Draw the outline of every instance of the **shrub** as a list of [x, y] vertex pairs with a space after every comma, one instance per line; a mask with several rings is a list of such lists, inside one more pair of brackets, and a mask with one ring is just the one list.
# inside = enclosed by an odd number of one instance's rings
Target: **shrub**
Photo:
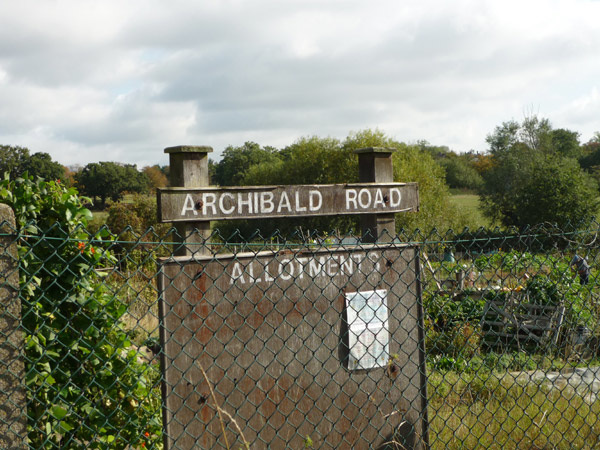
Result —
[[20, 279], [23, 325], [25, 336], [26, 373], [29, 445], [33, 448], [127, 448], [143, 442], [160, 441], [160, 402], [153, 397], [152, 391], [158, 378], [156, 368], [138, 362], [138, 352], [134, 350], [120, 322], [126, 307], [107, 292], [95, 269], [114, 262], [113, 256], [91, 239], [85, 228], [91, 214], [74, 188], [66, 188], [58, 182], [46, 182], [26, 176], [13, 180], [6, 177], [0, 182], [0, 201], [14, 208], [19, 236], [18, 249], [21, 268]]

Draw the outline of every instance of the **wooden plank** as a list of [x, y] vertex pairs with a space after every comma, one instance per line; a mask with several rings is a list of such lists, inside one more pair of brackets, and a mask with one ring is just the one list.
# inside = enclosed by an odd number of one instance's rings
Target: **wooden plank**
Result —
[[422, 251], [423, 258], [425, 261], [427, 266], [430, 271], [438, 289], [438, 291], [442, 291], [442, 287], [440, 283], [437, 279], [436, 277], [436, 273], [431, 264], [426, 253]]
[[158, 221], [163, 222], [179, 222], [263, 218], [321, 216], [345, 214], [390, 214], [408, 211], [418, 211], [419, 203], [418, 187], [416, 183], [360, 183], [358, 184], [270, 186], [190, 188], [175, 187], [159, 189], [157, 193], [158, 205]]
[[[498, 300], [487, 301], [484, 311], [484, 317], [482, 321], [482, 326], [486, 327], [484, 340], [489, 343], [493, 340], [509, 339], [506, 344], [515, 343], [519, 346], [527, 342], [535, 342], [537, 347], [544, 346], [548, 344], [556, 344], [556, 338], [560, 329], [564, 312], [564, 306], [526, 304], [521, 301], [511, 301], [506, 303]], [[515, 312], [519, 310], [528, 312], [526, 313]], [[504, 317], [504, 321], [497, 320]]]

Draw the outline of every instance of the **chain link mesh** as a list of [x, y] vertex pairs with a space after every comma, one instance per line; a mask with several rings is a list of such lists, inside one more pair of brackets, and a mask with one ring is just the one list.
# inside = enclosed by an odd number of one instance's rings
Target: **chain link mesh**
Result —
[[[12, 289], [21, 299], [21, 318], [3, 305], [1, 344], [23, 334], [25, 404], [2, 383], [2, 425], [15, 428], [21, 414], [26, 419], [29, 448], [372, 448], [593, 448], [599, 443], [600, 342], [597, 223], [583, 231], [563, 231], [547, 226], [519, 233], [496, 230], [401, 235], [391, 244], [360, 245], [356, 238], [312, 235], [308, 238], [256, 237], [250, 242], [235, 243], [216, 234], [190, 258], [170, 256], [175, 231], [160, 236], [151, 229], [139, 236], [129, 229], [118, 237], [104, 232], [86, 239], [74, 239], [57, 229], [22, 232], [2, 228], [6, 243], [0, 259], [18, 261], [19, 292], [3, 273], [3, 296], [10, 302]], [[0, 379], [17, 373], [4, 360]], [[18, 246], [18, 260], [8, 249], [10, 244]]]

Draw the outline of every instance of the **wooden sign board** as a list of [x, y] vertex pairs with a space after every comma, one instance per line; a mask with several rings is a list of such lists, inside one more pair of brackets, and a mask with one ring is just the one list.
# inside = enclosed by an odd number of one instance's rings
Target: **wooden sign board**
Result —
[[[224, 420], [231, 448], [245, 448], [242, 435], [252, 448], [304, 448], [308, 437], [315, 448], [375, 448], [393, 440], [406, 448], [427, 448], [426, 390], [423, 319], [419, 282], [418, 247], [396, 244], [327, 249], [211, 256], [195, 258], [183, 257], [163, 260], [159, 281], [164, 402], [165, 445], [167, 449], [215, 448], [224, 445], [220, 420]], [[230, 423], [233, 419], [239, 427], [239, 431]]]
[[159, 217], [160, 222], [180, 222], [238, 219], [289, 217], [324, 216], [346, 214], [387, 214], [408, 211], [418, 211], [419, 199], [417, 183], [364, 183], [362, 184], [273, 186], [201, 188], [160, 188], [157, 193]]

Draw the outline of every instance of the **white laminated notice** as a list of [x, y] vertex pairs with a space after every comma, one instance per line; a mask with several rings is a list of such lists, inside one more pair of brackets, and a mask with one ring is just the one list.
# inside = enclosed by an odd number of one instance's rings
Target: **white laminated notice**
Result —
[[386, 366], [389, 360], [389, 336], [387, 294], [387, 290], [376, 290], [350, 293], [345, 293], [349, 336], [349, 370], [369, 369]]

